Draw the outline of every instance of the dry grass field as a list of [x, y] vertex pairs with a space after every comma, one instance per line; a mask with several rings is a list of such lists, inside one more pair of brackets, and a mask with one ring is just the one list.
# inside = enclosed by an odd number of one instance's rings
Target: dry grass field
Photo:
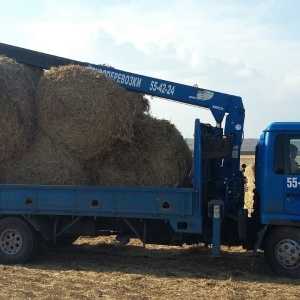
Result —
[[[71, 246], [63, 248], [46, 248], [32, 261], [26, 265], [8, 266], [0, 265], [0, 299], [129, 299], [133, 300], [168, 299], [273, 299], [300, 299], [300, 280], [294, 280], [276, 277], [269, 269], [264, 260], [263, 253], [258, 253], [254, 266], [251, 267], [252, 253], [246, 251], [239, 247], [223, 247], [221, 258], [213, 258], [210, 254], [211, 250], [200, 245], [194, 246], [173, 247], [146, 245], [146, 251], [138, 240], [133, 240], [126, 246], [122, 248], [115, 248], [113, 236], [99, 238], [80, 238]], [[253, 157], [244, 157], [242, 162], [250, 166], [253, 161]]]
[[31, 262], [25, 265], [11, 266], [0, 266], [0, 277], [1, 299], [130, 299], [134, 300], [163, 299], [260, 299], [300, 299], [299, 281], [275, 277], [265, 264], [262, 253], [258, 255], [255, 265], [251, 267], [251, 253], [238, 248], [222, 248], [222, 258], [213, 258], [210, 254], [210, 250], [201, 246], [167, 247], [147, 245], [146, 250], [143, 249], [141, 243], [135, 240], [123, 248], [115, 248], [113, 244], [114, 239], [107, 238], [80, 238], [74, 245], [59, 249], [53, 248], [47, 248]]
[[246, 189], [245, 196], [245, 208], [247, 208], [249, 212], [249, 214], [251, 213], [253, 205], [253, 191], [255, 183], [254, 180], [254, 165], [255, 159], [254, 155], [245, 155], [241, 156], [241, 165], [244, 164], [246, 165], [245, 173], [244, 173], [247, 179]]

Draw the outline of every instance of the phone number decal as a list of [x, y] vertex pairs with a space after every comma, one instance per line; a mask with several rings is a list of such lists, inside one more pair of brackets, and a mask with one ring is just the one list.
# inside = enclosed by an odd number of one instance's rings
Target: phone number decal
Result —
[[158, 91], [162, 94], [170, 95], [174, 95], [175, 90], [175, 86], [173, 85], [162, 83], [160, 83], [156, 81], [151, 81], [150, 85], [149, 90], [154, 92]]

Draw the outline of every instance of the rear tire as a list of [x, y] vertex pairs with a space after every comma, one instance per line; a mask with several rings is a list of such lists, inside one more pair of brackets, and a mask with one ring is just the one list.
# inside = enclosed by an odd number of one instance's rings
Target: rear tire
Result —
[[270, 232], [266, 239], [264, 251], [266, 260], [270, 266], [278, 276], [282, 276], [299, 279], [300, 277], [300, 229], [295, 227], [278, 227]]
[[35, 254], [37, 247], [38, 240], [36, 231], [28, 224], [20, 218], [14, 217], [6, 217], [0, 221], [0, 262], [4, 264], [17, 264], [24, 263], [31, 259]]

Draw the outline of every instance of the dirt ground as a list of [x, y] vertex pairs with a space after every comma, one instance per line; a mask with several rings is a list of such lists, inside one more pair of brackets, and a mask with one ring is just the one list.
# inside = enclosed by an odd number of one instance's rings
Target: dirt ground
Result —
[[[201, 245], [191, 246], [175, 247], [147, 245], [145, 250], [140, 241], [133, 239], [129, 244], [122, 248], [114, 248], [114, 237], [103, 237], [99, 238], [80, 238], [72, 245], [64, 248], [46, 247], [28, 264], [13, 266], [0, 265], [0, 299], [129, 299], [133, 300], [168, 299], [273, 299], [300, 299], [300, 280], [294, 280], [276, 277], [265, 263], [263, 253], [259, 252], [252, 268], [252, 254], [239, 247], [222, 247], [222, 257], [211, 257], [211, 250]], [[248, 166], [253, 162], [253, 158], [248, 158]]]
[[139, 240], [132, 240], [129, 245], [122, 248], [115, 248], [113, 244], [113, 237], [104, 237], [100, 238], [80, 238], [74, 245], [63, 248], [46, 248], [32, 261], [26, 265], [10, 266], [0, 266], [0, 284], [1, 292], [0, 299], [128, 299], [137, 300], [160, 299], [259, 299], [300, 299], [299, 280], [293, 280], [275, 277], [265, 263], [262, 252], [257, 255], [255, 266], [251, 267], [252, 254], [239, 248], [222, 248], [222, 257], [215, 258], [210, 255], [211, 250], [200, 246], [168, 247], [149, 245], [144, 250]]

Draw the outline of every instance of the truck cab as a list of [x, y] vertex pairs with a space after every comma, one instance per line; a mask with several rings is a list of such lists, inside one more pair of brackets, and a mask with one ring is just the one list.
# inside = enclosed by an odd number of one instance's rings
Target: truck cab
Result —
[[258, 142], [256, 151], [255, 172], [254, 211], [253, 216], [263, 227], [263, 235], [261, 247], [264, 249], [266, 258], [271, 267], [279, 274], [295, 277], [299, 276], [300, 256], [300, 172], [299, 166], [300, 162], [300, 133], [300, 123], [277, 122], [272, 124], [265, 129]]

